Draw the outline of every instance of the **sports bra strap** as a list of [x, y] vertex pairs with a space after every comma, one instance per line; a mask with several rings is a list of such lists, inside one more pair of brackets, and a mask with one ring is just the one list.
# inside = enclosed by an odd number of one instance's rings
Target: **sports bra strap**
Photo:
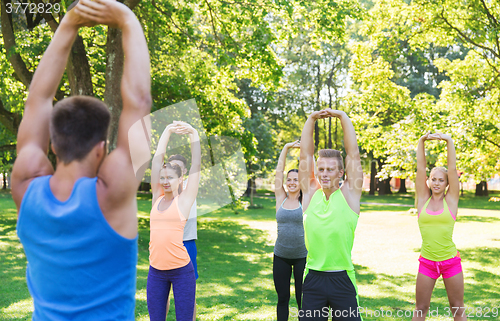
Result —
[[283, 207], [283, 205], [287, 199], [289, 197], [286, 197], [282, 203], [280, 207]]
[[418, 219], [420, 215], [423, 211], [426, 211], [426, 209], [432, 197], [432, 195], [425, 203], [423, 208], [422, 208], [420, 212], [418, 212], [418, 217], [417, 215]]
[[[284, 207], [283, 206], [288, 197], [286, 197], [282, 203], [280, 207]], [[299, 205], [302, 209], [302, 205], [300, 201], [299, 200]]]

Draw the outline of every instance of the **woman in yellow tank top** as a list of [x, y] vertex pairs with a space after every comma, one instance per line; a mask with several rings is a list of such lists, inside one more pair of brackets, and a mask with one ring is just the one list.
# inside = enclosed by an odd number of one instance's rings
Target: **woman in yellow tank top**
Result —
[[[158, 143], [158, 147], [152, 162], [151, 186], [153, 195], [152, 200], [153, 205], [150, 216], [150, 265], [147, 283], [147, 303], [150, 320], [154, 321], [158, 320], [165, 321], [168, 297], [171, 285], [173, 288], [177, 321], [192, 321], [195, 307], [195, 297], [196, 285], [194, 269], [187, 251], [183, 244], [183, 236], [184, 228], [192, 206], [197, 196], [201, 165], [201, 152], [200, 141], [197, 131], [187, 123], [181, 122], [175, 122], [166, 127]], [[169, 163], [163, 164], [166, 147], [171, 133], [182, 134], [188, 134], [190, 139], [192, 156], [188, 182], [184, 191], [180, 194], [182, 190], [182, 170], [177, 164]]]
[[[427, 133], [420, 138], [417, 149], [417, 165], [416, 188], [418, 219], [419, 226], [422, 237], [422, 244], [419, 269], [416, 284], [416, 310], [411, 321], [424, 320], [430, 307], [431, 295], [437, 279], [442, 274], [450, 306], [449, 315], [454, 315], [454, 320], [466, 320], [464, 304], [464, 282], [460, 256], [452, 239], [453, 230], [458, 208], [459, 194], [459, 181], [456, 166], [456, 155], [452, 137], [439, 133]], [[447, 160], [448, 170], [443, 167], [436, 167], [432, 169], [428, 181], [426, 175], [425, 140], [443, 140], [447, 142]]]

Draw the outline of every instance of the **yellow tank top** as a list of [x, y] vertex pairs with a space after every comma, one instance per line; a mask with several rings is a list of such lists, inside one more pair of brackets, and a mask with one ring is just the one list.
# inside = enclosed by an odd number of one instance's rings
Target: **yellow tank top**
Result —
[[430, 201], [430, 197], [425, 204], [419, 215], [418, 220], [419, 227], [422, 238], [421, 256], [428, 260], [437, 261], [442, 261], [450, 259], [457, 255], [457, 250], [452, 238], [455, 222], [444, 198], [443, 199], [443, 211], [440, 213], [427, 213], [427, 207]]
[[170, 270], [186, 266], [190, 261], [188, 253], [183, 243], [183, 233], [186, 220], [178, 208], [178, 197], [175, 197], [171, 204], [166, 210], [162, 211], [158, 209], [160, 203], [165, 196], [161, 196], [155, 203], [152, 208], [150, 216], [150, 240], [149, 247], [150, 255], [149, 257], [150, 265], [159, 270]]

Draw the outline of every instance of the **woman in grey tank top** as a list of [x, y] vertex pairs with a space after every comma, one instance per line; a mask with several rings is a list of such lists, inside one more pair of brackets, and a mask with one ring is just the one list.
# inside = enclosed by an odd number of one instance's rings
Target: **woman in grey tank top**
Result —
[[286, 182], [287, 192], [283, 186], [283, 174], [285, 167], [287, 153], [290, 148], [300, 148], [300, 141], [286, 144], [281, 153], [279, 158], [275, 176], [276, 216], [278, 227], [278, 236], [275, 244], [273, 264], [273, 277], [276, 291], [278, 295], [277, 312], [277, 321], [288, 321], [289, 311], [290, 287], [291, 274], [293, 269], [295, 284], [295, 294], [299, 311], [301, 308], [301, 301], [303, 274], [305, 266], [307, 253], [304, 241], [303, 214], [301, 202], [302, 195], [298, 178], [298, 169], [293, 169], [288, 172], [286, 178]]

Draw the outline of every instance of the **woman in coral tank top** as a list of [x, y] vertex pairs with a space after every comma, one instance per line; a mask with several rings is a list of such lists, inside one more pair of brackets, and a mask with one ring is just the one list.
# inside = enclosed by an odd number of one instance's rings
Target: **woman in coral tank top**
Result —
[[[153, 205], [150, 216], [150, 265], [147, 283], [147, 301], [150, 320], [154, 321], [158, 320], [165, 321], [167, 304], [170, 287], [173, 286], [174, 297], [176, 310], [176, 321], [193, 321], [196, 285], [194, 269], [187, 251], [183, 244], [183, 236], [184, 228], [192, 206], [197, 196], [201, 164], [201, 150], [199, 137], [197, 131], [187, 123], [181, 122], [175, 122], [166, 127], [160, 139], [152, 164], [151, 184], [153, 196], [152, 201]], [[189, 174], [189, 179], [184, 191], [182, 191], [182, 183], [183, 177], [181, 168], [177, 164], [169, 163], [163, 164], [167, 144], [171, 133], [182, 134], [188, 134], [191, 142], [192, 164]]]
[[[424, 320], [430, 307], [431, 295], [437, 279], [442, 274], [450, 305], [449, 315], [454, 315], [454, 320], [466, 320], [464, 304], [464, 282], [460, 256], [452, 239], [453, 231], [458, 209], [459, 193], [459, 181], [456, 166], [456, 155], [452, 137], [439, 133], [432, 134], [428, 133], [420, 138], [417, 149], [417, 168], [416, 187], [418, 218], [418, 223], [422, 238], [421, 254], [419, 260], [420, 264], [416, 284], [416, 310], [412, 320]], [[426, 177], [426, 169], [425, 148], [424, 144], [426, 140], [443, 140], [447, 142], [447, 161], [448, 169], [441, 167], [432, 168], [428, 181]]]

